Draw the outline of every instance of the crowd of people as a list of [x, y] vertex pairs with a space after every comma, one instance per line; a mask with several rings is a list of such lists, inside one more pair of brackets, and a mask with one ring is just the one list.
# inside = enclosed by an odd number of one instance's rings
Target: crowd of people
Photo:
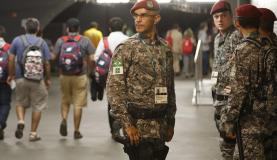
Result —
[[[60, 132], [61, 136], [68, 136], [68, 116], [71, 104], [73, 106], [74, 130], [74, 139], [81, 139], [83, 136], [80, 129], [83, 108], [87, 106], [88, 87], [90, 83], [92, 100], [102, 100], [105, 88], [106, 89], [108, 102], [107, 107], [112, 138], [124, 145], [124, 152], [128, 154], [130, 160], [165, 160], [169, 149], [165, 142], [170, 142], [174, 134], [176, 107], [174, 76], [181, 74], [181, 67], [186, 78], [193, 76], [193, 60], [196, 44], [195, 34], [191, 28], [187, 28], [183, 34], [178, 24], [174, 24], [171, 30], [166, 33], [165, 40], [158, 35], [157, 26], [162, 19], [160, 12], [160, 7], [156, 0], [142, 0], [135, 3], [130, 11], [134, 20], [136, 34], [130, 37], [123, 34], [124, 24], [120, 17], [112, 17], [109, 22], [109, 35], [104, 37], [96, 22], [91, 22], [91, 27], [80, 35], [80, 21], [75, 18], [68, 19], [66, 23], [66, 35], [60, 36], [51, 50], [45, 41], [39, 36], [40, 26], [39, 20], [35, 18], [28, 18], [24, 26], [26, 33], [15, 37], [11, 44], [4, 41], [5, 28], [0, 25], [0, 140], [4, 139], [4, 131], [7, 126], [7, 120], [11, 106], [12, 89], [16, 86], [15, 91], [15, 97], [16, 113], [18, 121], [14, 134], [17, 139], [21, 139], [24, 134], [26, 109], [32, 108], [31, 128], [28, 139], [32, 142], [42, 140], [37, 131], [43, 110], [47, 108], [48, 98], [48, 90], [51, 85], [51, 60], [57, 62], [60, 83], [61, 101], [61, 113]], [[208, 33], [208, 23], [201, 23], [196, 39], [202, 40], [203, 74], [207, 75], [210, 69], [209, 59], [211, 50], [214, 50], [214, 60], [212, 70], [213, 85], [212, 90], [215, 110], [214, 119], [221, 139], [220, 148], [224, 160], [238, 159], [253, 160], [272, 160], [277, 158], [276, 103], [277, 105], [276, 66], [277, 38], [273, 31], [274, 22], [277, 18], [271, 10], [264, 8], [258, 8], [250, 4], [241, 5], [237, 7], [234, 16], [230, 5], [227, 1], [221, 0], [213, 5], [210, 14], [219, 33], [214, 37]], [[123, 129], [124, 136], [119, 133], [119, 129]], [[183, 66], [180, 65], [180, 56], [183, 62]], [[214, 47], [210, 46], [213, 41]]]
[[194, 70], [195, 68], [193, 59], [195, 54], [196, 49], [198, 40], [201, 40], [201, 45], [200, 49], [202, 60], [202, 72], [201, 74], [205, 77], [209, 77], [210, 73], [212, 69], [212, 63], [214, 56], [212, 53], [213, 51], [213, 44], [214, 34], [217, 33], [217, 29], [214, 30], [213, 24], [211, 26], [209, 21], [205, 21], [200, 24], [198, 30], [194, 29], [193, 31], [190, 27], [184, 29], [184, 32], [182, 33], [183, 29], [177, 24], [173, 24], [172, 28], [167, 31], [165, 38], [174, 56], [174, 72], [176, 76], [184, 75], [185, 78], [192, 78], [194, 75]]

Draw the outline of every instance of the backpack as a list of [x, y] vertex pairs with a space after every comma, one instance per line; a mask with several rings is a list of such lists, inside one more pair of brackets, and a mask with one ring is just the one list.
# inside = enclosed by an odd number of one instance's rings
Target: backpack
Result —
[[81, 73], [82, 72], [83, 64], [83, 58], [82, 56], [80, 43], [81, 37], [80, 35], [74, 37], [70, 36], [66, 36], [62, 37], [63, 42], [64, 42], [61, 46], [61, 50], [59, 58], [59, 65], [63, 74], [70, 75], [77, 75]]
[[21, 61], [23, 73], [23, 77], [29, 80], [33, 80], [38, 81], [42, 80], [44, 75], [44, 67], [42, 49], [43, 39], [40, 38], [35, 44], [30, 44], [28, 41], [26, 36], [25, 35], [21, 36], [21, 39], [25, 48], [23, 54], [22, 63]]
[[[260, 48], [259, 58], [258, 65], [258, 74], [257, 76], [255, 88], [254, 87], [255, 94], [254, 96], [258, 99], [263, 101], [267, 101], [269, 96], [270, 97], [276, 95], [276, 64], [277, 60], [276, 58], [277, 52], [277, 48], [274, 44], [270, 44], [270, 45], [263, 42], [264, 41], [260, 42], [259, 41], [252, 39], [248, 38], [243, 41], [247, 41], [254, 44], [256, 47]], [[273, 88], [273, 91], [270, 91], [270, 88]], [[272, 68], [267, 68], [270, 67]]]
[[113, 53], [112, 52], [109, 47], [108, 38], [106, 37], [105, 36], [103, 40], [104, 46], [104, 48], [97, 61], [96, 62], [96, 76], [99, 76], [99, 79], [95, 79], [98, 81], [96, 82], [100, 82], [104, 81], [105, 82], [107, 77], [111, 61]]
[[173, 39], [171, 34], [171, 30], [166, 37], [165, 39], [169, 47], [172, 48], [173, 44]]
[[190, 55], [193, 51], [193, 44], [191, 40], [191, 38], [184, 38], [183, 41], [182, 46], [183, 50], [183, 54], [188, 55]]
[[8, 76], [8, 60], [9, 54], [8, 56], [8, 51], [10, 47], [10, 45], [6, 43], [1, 49], [0, 47], [0, 81], [6, 81]]

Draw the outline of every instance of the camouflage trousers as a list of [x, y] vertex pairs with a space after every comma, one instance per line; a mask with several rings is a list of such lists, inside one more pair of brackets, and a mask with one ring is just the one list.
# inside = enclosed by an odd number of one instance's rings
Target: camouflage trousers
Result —
[[222, 160], [233, 160], [233, 156], [235, 148], [236, 143], [233, 141], [226, 141], [226, 139], [221, 139], [220, 142], [220, 149], [222, 157]]
[[277, 158], [277, 132], [273, 133], [272, 135], [266, 139], [265, 144], [265, 152], [266, 160], [276, 160]]
[[216, 99], [214, 104], [215, 110], [214, 117], [215, 123], [221, 138], [219, 146], [220, 146], [220, 149], [223, 160], [232, 160], [235, 148], [236, 141], [234, 140], [229, 139], [225, 137], [225, 134], [221, 131], [219, 125], [220, 127], [221, 120], [220, 120], [222, 113], [226, 110], [224, 110], [226, 106], [227, 102], [228, 101], [218, 101]]
[[[264, 148], [263, 141], [264, 143], [263, 136], [259, 135], [247, 134], [243, 134], [243, 132], [241, 136], [242, 140], [242, 144], [244, 156], [244, 160], [265, 160]], [[239, 160], [239, 154], [238, 147], [236, 146], [234, 154], [234, 160]]]

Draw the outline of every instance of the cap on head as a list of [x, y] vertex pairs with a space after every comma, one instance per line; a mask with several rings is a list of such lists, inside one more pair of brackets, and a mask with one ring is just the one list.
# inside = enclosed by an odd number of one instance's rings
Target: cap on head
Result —
[[216, 13], [226, 11], [230, 11], [231, 13], [231, 6], [229, 2], [223, 0], [219, 0], [221, 1], [215, 3], [212, 7], [211, 12], [210, 10], [210, 15], [212, 15]]
[[138, 0], [131, 9], [130, 11], [132, 15], [133, 14], [135, 10], [139, 9], [144, 8], [148, 10], [155, 11], [160, 11], [160, 7], [156, 0]]
[[259, 8], [260, 13], [262, 14], [260, 18], [260, 20], [265, 21], [271, 21], [272, 22], [277, 20], [276, 15], [270, 10], [266, 8]]
[[249, 4], [243, 4], [236, 8], [236, 17], [243, 18], [259, 18], [261, 17], [261, 13], [258, 8], [253, 5]]

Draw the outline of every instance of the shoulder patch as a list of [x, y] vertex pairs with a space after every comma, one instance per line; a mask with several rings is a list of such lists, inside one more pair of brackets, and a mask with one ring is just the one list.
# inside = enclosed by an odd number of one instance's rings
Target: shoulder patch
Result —
[[112, 61], [112, 71], [113, 75], [118, 75], [123, 74], [123, 64], [121, 59], [116, 59]]

